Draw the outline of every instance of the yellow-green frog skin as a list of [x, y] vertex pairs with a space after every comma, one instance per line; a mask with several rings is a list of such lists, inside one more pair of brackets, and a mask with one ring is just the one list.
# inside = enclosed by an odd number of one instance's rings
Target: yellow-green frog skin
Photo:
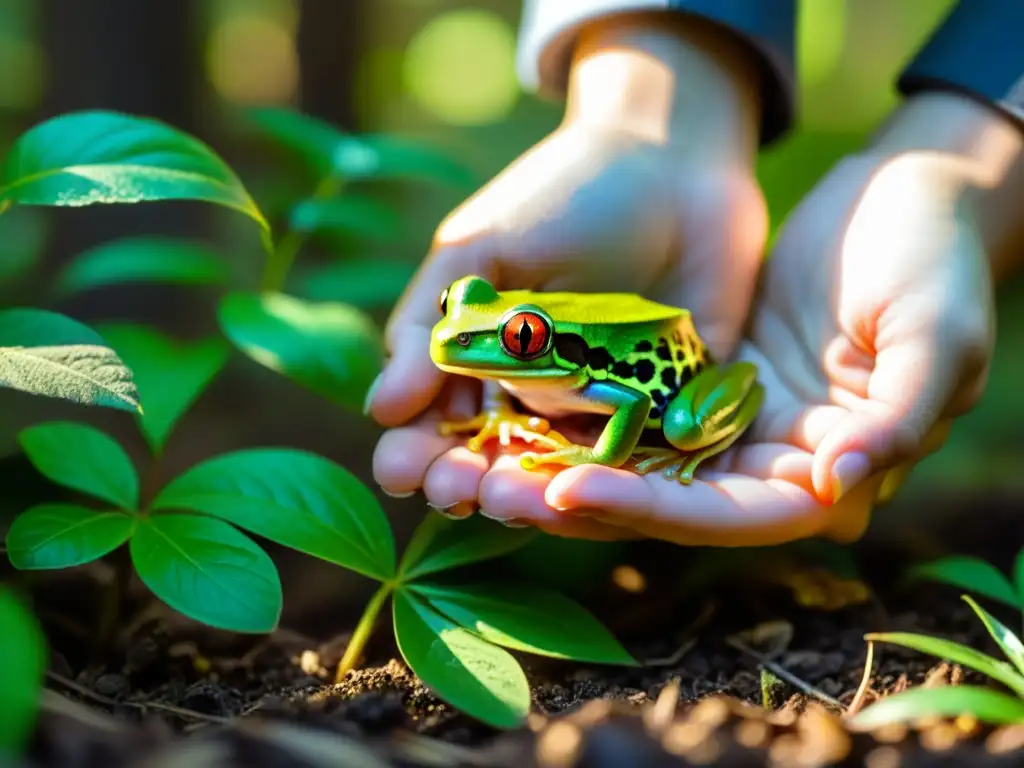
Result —
[[[468, 276], [454, 282], [440, 297], [441, 320], [434, 326], [430, 348], [431, 360], [443, 371], [484, 380], [486, 391], [481, 415], [469, 420], [440, 424], [441, 434], [477, 433], [467, 443], [471, 450], [479, 451], [486, 440], [497, 436], [506, 446], [514, 436], [548, 450], [521, 454], [521, 465], [529, 470], [545, 465], [572, 466], [591, 463], [619, 467], [634, 457], [647, 456], [633, 468], [640, 475], [658, 469], [688, 485], [699, 463], [728, 449], [751, 424], [764, 398], [755, 365], [743, 362], [717, 366], [694, 328], [689, 311], [652, 302], [634, 294], [596, 294], [516, 290], [500, 292], [480, 276]], [[610, 418], [593, 447], [574, 444], [550, 428], [548, 419], [579, 413], [609, 414]], [[640, 446], [643, 436], [653, 430], [659, 431], [669, 446]], [[508, 395], [514, 396], [532, 415], [517, 413]]]

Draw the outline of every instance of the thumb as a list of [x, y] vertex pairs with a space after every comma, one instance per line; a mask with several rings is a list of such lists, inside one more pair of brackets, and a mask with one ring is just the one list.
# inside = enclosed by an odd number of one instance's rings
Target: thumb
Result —
[[984, 382], [988, 357], [984, 334], [957, 334], [941, 331], [941, 324], [927, 330], [921, 329], [879, 351], [869, 380], [867, 400], [839, 420], [826, 434], [816, 449], [812, 472], [814, 490], [824, 503], [834, 503], [853, 487], [877, 472], [886, 471], [938, 448], [932, 436], [939, 422], [968, 410], [975, 402]]
[[391, 315], [385, 330], [385, 342], [389, 358], [366, 396], [364, 411], [384, 427], [392, 427], [407, 423], [428, 408], [441, 391], [446, 375], [434, 365], [429, 353], [430, 339], [433, 326], [440, 318], [440, 294], [457, 279], [474, 274], [493, 280], [495, 257], [489, 236], [482, 236], [475, 239], [435, 248], [406, 289]]

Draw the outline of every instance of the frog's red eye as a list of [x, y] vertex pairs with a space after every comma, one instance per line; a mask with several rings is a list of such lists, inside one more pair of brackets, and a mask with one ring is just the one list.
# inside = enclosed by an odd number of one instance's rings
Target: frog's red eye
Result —
[[526, 360], [535, 358], [543, 354], [547, 351], [551, 337], [551, 330], [548, 320], [535, 312], [522, 311], [513, 315], [506, 320], [500, 331], [501, 345], [508, 354], [519, 359]]

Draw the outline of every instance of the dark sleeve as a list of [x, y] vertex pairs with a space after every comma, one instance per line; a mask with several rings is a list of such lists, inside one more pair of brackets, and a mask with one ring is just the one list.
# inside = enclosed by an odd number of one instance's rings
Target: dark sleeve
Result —
[[1024, 0], [961, 0], [898, 78], [898, 89], [905, 95], [927, 90], [948, 90], [961, 93], [997, 109], [1024, 128]]
[[763, 117], [761, 135], [762, 145], [767, 145], [784, 135], [792, 126], [796, 110], [795, 53], [794, 48], [796, 9], [794, 0], [669, 0], [671, 10], [696, 15], [723, 26], [743, 38], [756, 54], [762, 78]]

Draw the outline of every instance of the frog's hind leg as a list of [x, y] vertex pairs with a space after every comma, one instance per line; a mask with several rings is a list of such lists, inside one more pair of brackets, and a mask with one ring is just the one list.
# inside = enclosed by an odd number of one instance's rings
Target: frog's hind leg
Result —
[[689, 484], [698, 466], [707, 459], [722, 453], [735, 443], [752, 423], [764, 399], [764, 388], [756, 381], [757, 369], [753, 363], [739, 362], [730, 365], [707, 368], [688, 383], [669, 404], [663, 418], [663, 431], [669, 442], [684, 455], [675, 460], [664, 459], [656, 464], [649, 465], [647, 471], [657, 468], [664, 469], [665, 477], [676, 478], [683, 484]]
[[684, 454], [677, 449], [671, 447], [653, 446], [639, 446], [634, 450], [633, 459], [640, 459], [633, 467], [633, 471], [639, 474], [647, 474], [677, 462]]
[[565, 437], [550, 428], [549, 422], [541, 417], [518, 413], [513, 408], [508, 395], [498, 384], [485, 381], [481, 413], [473, 418], [455, 421], [443, 421], [438, 426], [438, 433], [443, 436], [475, 433], [465, 444], [473, 452], [480, 452], [487, 441], [496, 437], [503, 446], [510, 446], [512, 437], [551, 450], [559, 449], [571, 444]]

